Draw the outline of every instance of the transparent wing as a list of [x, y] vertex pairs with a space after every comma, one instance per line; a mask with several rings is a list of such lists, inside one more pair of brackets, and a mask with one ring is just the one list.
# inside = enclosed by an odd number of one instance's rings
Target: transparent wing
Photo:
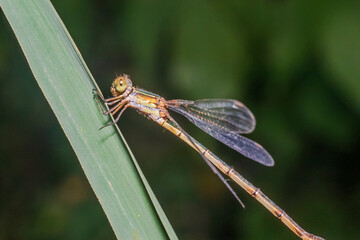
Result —
[[255, 128], [255, 119], [250, 111], [244, 105], [237, 101], [233, 100], [201, 100], [195, 101], [173, 100], [167, 102], [169, 108], [174, 111], [183, 115], [190, 121], [198, 127], [221, 142], [245, 156], [255, 161], [267, 166], [273, 166], [274, 162], [270, 154], [259, 144], [238, 134], [241, 133], [249, 133]]
[[190, 101], [180, 100], [176, 100], [168, 101], [169, 108], [175, 111], [177, 111], [172, 108], [179, 108], [185, 111], [189, 114], [198, 119], [209, 124], [217, 126], [228, 131], [233, 132], [240, 134], [249, 133], [253, 131], [255, 127], [256, 123], [255, 118], [249, 109], [245, 105], [238, 101], [229, 99], [203, 99], [205, 100]]

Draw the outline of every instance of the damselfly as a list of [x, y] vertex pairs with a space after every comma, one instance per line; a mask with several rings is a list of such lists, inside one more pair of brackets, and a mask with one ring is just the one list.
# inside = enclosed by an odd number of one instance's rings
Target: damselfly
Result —
[[193, 101], [179, 100], [172, 100], [168, 101], [156, 94], [134, 87], [128, 75], [124, 74], [114, 80], [110, 90], [113, 97], [106, 99], [97, 91], [98, 95], [110, 109], [106, 112], [98, 101], [98, 103], [104, 115], [110, 114], [116, 117], [114, 122], [108, 124], [102, 127], [117, 123], [125, 109], [129, 107], [136, 109], [177, 136], [197, 151], [198, 151], [207, 164], [222, 181], [244, 208], [243, 204], [237, 195], [219, 171], [229, 177], [252, 196], [257, 200], [299, 237], [303, 239], [321, 240], [322, 238], [309, 233], [304, 230], [281, 209], [256, 187], [237, 172], [184, 131], [174, 119], [170, 115], [167, 109], [174, 111], [183, 115], [195, 125], [216, 139], [245, 156], [255, 161], [267, 166], [273, 166], [274, 162], [269, 153], [259, 144], [251, 140], [240, 135], [241, 134], [253, 132], [256, 123], [253, 115], [249, 109], [239, 101], [226, 99], [211, 99]]

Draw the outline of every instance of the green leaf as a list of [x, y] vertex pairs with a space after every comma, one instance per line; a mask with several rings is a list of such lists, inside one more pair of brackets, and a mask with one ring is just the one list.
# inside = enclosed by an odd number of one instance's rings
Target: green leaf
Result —
[[107, 117], [103, 117], [93, 96], [92, 91], [97, 86], [70, 36], [50, 2], [46, 0], [0, 0], [0, 4], [18, 40], [33, 73], [42, 91], [50, 105], [76, 154], [92, 187], [104, 210], [118, 239], [177, 239], [175, 234], [135, 160], [127, 146], [117, 126], [111, 126], [99, 131], [98, 130], [104, 123], [111, 120]]

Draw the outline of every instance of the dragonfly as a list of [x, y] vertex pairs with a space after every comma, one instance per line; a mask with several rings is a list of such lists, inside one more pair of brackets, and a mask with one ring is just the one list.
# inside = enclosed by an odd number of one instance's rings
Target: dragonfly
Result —
[[244, 205], [222, 174], [230, 178], [265, 207], [269, 211], [301, 239], [312, 240], [324, 240], [323, 238], [309, 233], [302, 228], [258, 188], [248, 181], [233, 168], [218, 157], [183, 130], [177, 122], [173, 119], [168, 110], [169, 109], [184, 116], [191, 122], [204, 131], [213, 137], [246, 157], [266, 166], [274, 166], [274, 161], [270, 154], [259, 144], [241, 135], [250, 133], [254, 130], [256, 123], [255, 117], [249, 109], [242, 103], [236, 100], [226, 99], [208, 99], [192, 101], [176, 99], [177, 100], [166, 100], [162, 97], [158, 95], [133, 86], [130, 76], [126, 74], [122, 74], [113, 80], [110, 90], [112, 97], [105, 99], [99, 91], [95, 90], [98, 97], [107, 105], [109, 110], [104, 109], [97, 98], [97, 102], [103, 114], [107, 115], [111, 114], [115, 120], [101, 127], [103, 128], [118, 122], [123, 112], [128, 108], [134, 108], [178, 137], [197, 151], [212, 170], [222, 181], [239, 203], [244, 207]]

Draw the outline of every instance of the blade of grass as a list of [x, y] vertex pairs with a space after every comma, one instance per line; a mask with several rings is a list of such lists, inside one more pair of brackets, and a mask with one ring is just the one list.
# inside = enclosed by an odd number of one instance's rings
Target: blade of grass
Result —
[[0, 0], [0, 4], [18, 40], [33, 73], [39, 85], [57, 118], [77, 156], [86, 175], [105, 212], [118, 239], [177, 239], [175, 234], [132, 154], [128, 148], [117, 126], [108, 127], [101, 131], [97, 129], [110, 119], [102, 117], [92, 94], [92, 89], [98, 88], [75, 45], [49, 0]]

